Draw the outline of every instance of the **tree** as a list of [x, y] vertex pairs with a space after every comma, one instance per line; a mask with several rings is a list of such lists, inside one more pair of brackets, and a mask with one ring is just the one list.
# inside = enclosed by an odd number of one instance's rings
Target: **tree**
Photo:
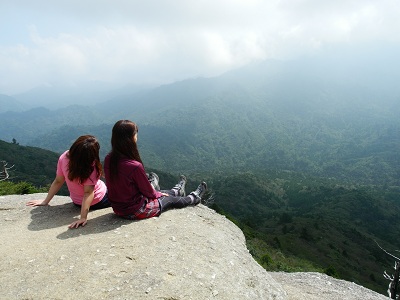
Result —
[[399, 285], [400, 271], [400, 258], [397, 257], [393, 255], [384, 249], [375, 241], [380, 249], [390, 256], [395, 259], [394, 269], [395, 271], [393, 275], [389, 275], [385, 270], [383, 275], [385, 279], [389, 280], [390, 282], [388, 290], [388, 292], [390, 299], [400, 300], [400, 296], [398, 292]]
[[8, 163], [5, 161], [0, 161], [2, 165], [0, 172], [0, 181], [2, 181], [7, 180], [10, 176], [8, 170], [12, 169], [14, 166], [14, 165], [10, 167], [7, 167]]
[[384, 274], [384, 278], [390, 280], [389, 289], [388, 287], [389, 298], [399, 300], [400, 298], [400, 297], [398, 293], [399, 282], [400, 268], [400, 262], [397, 260], [395, 263], [394, 267], [395, 271], [393, 275], [389, 275], [385, 270]]

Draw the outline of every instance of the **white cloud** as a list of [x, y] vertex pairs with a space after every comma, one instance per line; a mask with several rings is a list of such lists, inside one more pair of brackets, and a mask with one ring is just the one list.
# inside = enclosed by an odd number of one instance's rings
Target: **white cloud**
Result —
[[41, 84], [56, 82], [75, 82], [93, 80], [124, 83], [167, 82], [197, 76], [207, 76], [214, 75], [256, 60], [271, 58], [285, 59], [308, 53], [318, 52], [326, 46], [370, 42], [400, 42], [399, 25], [400, 2], [396, 0], [352, 0], [329, 1], [311, 0], [268, 0], [215, 0], [192, 1], [184, 0], [158, 1], [118, 0], [114, 1], [98, 0], [61, 0], [57, 1], [43, 0], [22, 0], [18, 1], [4, 0], [0, 3], [0, 9], [5, 17], [0, 20], [0, 93], [16, 93]]

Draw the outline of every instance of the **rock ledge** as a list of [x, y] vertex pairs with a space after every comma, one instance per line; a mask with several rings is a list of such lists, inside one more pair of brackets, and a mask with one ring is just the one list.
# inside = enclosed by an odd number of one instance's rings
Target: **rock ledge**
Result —
[[1, 282], [0, 299], [167, 299], [171, 300], [192, 299], [329, 299], [388, 299], [386, 297], [349, 282], [337, 280], [323, 274], [309, 273], [268, 273], [256, 263], [247, 250], [244, 235], [238, 227], [224, 217], [202, 205], [169, 211], [156, 218], [135, 222], [118, 218], [108, 209], [90, 212], [88, 224], [83, 228], [71, 230], [66, 226], [79, 216], [79, 209], [73, 205], [68, 197], [56, 196], [50, 206], [33, 208], [25, 206], [26, 201], [45, 198], [45, 194], [0, 196], [0, 254], [2, 258], [0, 270]]

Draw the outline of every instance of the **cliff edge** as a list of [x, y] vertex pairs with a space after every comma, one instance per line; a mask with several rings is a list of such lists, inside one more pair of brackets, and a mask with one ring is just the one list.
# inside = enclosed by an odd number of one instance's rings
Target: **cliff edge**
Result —
[[25, 206], [26, 201], [45, 198], [45, 194], [0, 196], [0, 249], [1, 261], [0, 274], [1, 278], [0, 299], [167, 299], [171, 300], [194, 299], [361, 299], [381, 300], [386, 297], [350, 282], [334, 279], [326, 275], [314, 273], [269, 273], [256, 263], [247, 250], [244, 236], [240, 229], [224, 217], [203, 205], [168, 211], [159, 217], [135, 222], [122, 219], [113, 214], [111, 208], [89, 212], [89, 223], [84, 228], [68, 229], [67, 225], [79, 216], [80, 210], [72, 204], [68, 197], [56, 196], [50, 206], [33, 208]]

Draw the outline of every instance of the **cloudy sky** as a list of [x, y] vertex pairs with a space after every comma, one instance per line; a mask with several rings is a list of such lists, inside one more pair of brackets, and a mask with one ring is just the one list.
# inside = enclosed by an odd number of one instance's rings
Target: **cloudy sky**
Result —
[[0, 93], [11, 95], [42, 85], [75, 85], [80, 83], [97, 81], [115, 85], [134, 84], [153, 84], [166, 83], [187, 78], [203, 76], [213, 76], [254, 61], [266, 59], [291, 59], [301, 56], [318, 54], [328, 49], [361, 45], [385, 44], [400, 45], [400, 0], [337, 0], [333, 1], [309, 0], [144, 0], [0, 0]]

